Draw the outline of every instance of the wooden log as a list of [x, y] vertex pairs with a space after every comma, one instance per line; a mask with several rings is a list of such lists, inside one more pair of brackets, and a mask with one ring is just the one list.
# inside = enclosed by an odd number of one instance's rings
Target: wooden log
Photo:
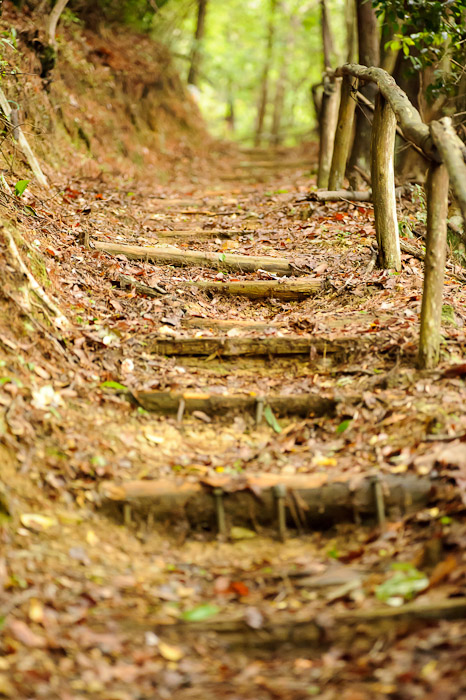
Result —
[[184, 229], [182, 230], [151, 230], [160, 238], [184, 238], [196, 240], [200, 238], [205, 238], [209, 239], [216, 238], [234, 238], [238, 236], [246, 236], [255, 233], [255, 230], [251, 229], [247, 230], [225, 229]]
[[274, 328], [279, 328], [285, 326], [286, 324], [273, 321], [252, 321], [240, 319], [216, 319], [201, 317], [195, 317], [194, 316], [181, 319], [181, 325], [184, 327], [193, 328], [213, 328], [227, 330], [235, 328], [239, 329], [256, 330], [264, 330]]
[[[372, 189], [362, 191], [346, 190], [342, 190], [333, 191], [327, 190], [323, 190], [312, 192], [311, 191], [305, 200], [312, 201], [324, 202], [327, 201], [339, 201], [372, 202]], [[395, 189], [395, 194], [400, 195], [404, 192], [404, 188], [400, 187]], [[354, 167], [360, 170], [358, 166]]]
[[392, 76], [382, 69], [375, 67], [368, 67], [357, 64], [346, 64], [335, 70], [335, 76], [352, 76], [360, 80], [374, 82], [378, 86], [381, 93], [392, 109], [406, 138], [411, 141], [421, 149], [425, 155], [439, 162], [441, 158], [433, 142], [428, 126], [424, 124], [418, 111], [411, 103], [407, 95], [396, 83]]
[[225, 294], [236, 296], [243, 296], [253, 299], [258, 299], [275, 298], [290, 301], [300, 300], [306, 298], [323, 290], [325, 286], [325, 280], [317, 278], [303, 277], [299, 279], [295, 279], [239, 281], [228, 282], [204, 281], [188, 282], [184, 283], [186, 286], [195, 288], [205, 292]]
[[424, 627], [428, 622], [443, 620], [463, 620], [466, 616], [466, 596], [426, 603], [417, 601], [405, 604], [397, 608], [382, 607], [378, 605], [372, 609], [366, 609], [331, 614], [326, 612], [324, 625], [317, 616], [314, 609], [311, 614], [302, 612], [281, 614], [279, 619], [265, 619], [259, 629], [252, 628], [243, 615], [220, 617], [202, 622], [191, 622], [179, 621], [171, 626], [158, 625], [155, 620], [147, 620], [144, 626], [172, 640], [178, 640], [193, 637], [198, 639], [204, 635], [209, 638], [216, 637], [218, 641], [231, 647], [249, 648], [249, 653], [254, 653], [254, 649], [276, 648], [283, 644], [295, 648], [304, 647], [317, 649], [321, 652], [334, 644], [345, 650], [356, 644], [360, 654], [364, 651], [369, 652], [375, 642], [387, 638], [392, 640], [394, 634], [404, 637]]
[[317, 186], [324, 189], [328, 187], [329, 178], [332, 159], [334, 142], [339, 110], [341, 89], [341, 78], [336, 78], [332, 80], [327, 78], [324, 83], [324, 86], [319, 123], [320, 127], [319, 146], [319, 161], [317, 182]]
[[352, 132], [354, 114], [356, 103], [353, 93], [357, 88], [357, 80], [348, 74], [344, 76], [342, 84], [338, 121], [335, 134], [335, 140], [328, 186], [330, 190], [337, 190], [341, 188], [345, 174], [346, 166], [349, 154]]
[[[179, 479], [169, 478], [158, 480], [129, 481], [124, 483], [104, 482], [100, 490], [104, 510], [113, 517], [121, 520], [124, 503], [132, 508], [133, 521], [141, 522], [146, 518], [157, 520], [185, 521], [193, 528], [211, 529], [215, 532], [217, 527], [216, 508], [213, 489], [221, 489], [223, 495], [225, 518], [228, 528], [235, 525], [246, 527], [276, 526], [276, 487], [280, 486], [285, 493], [299, 495], [301, 523], [307, 527], [328, 526], [334, 523], [377, 519], [377, 507], [373, 476], [367, 476], [355, 481], [345, 476], [333, 477], [325, 472], [287, 476], [279, 474], [247, 474], [234, 477], [219, 474], [203, 479], [187, 476]], [[384, 474], [379, 476], [384, 498], [385, 512], [388, 518], [399, 518], [405, 513], [415, 512], [435, 501], [438, 495], [437, 483], [428, 477]], [[291, 528], [294, 524], [291, 503], [287, 501], [286, 523]]]
[[131, 397], [145, 410], [166, 414], [177, 413], [181, 401], [184, 401], [184, 413], [190, 413], [198, 411], [214, 416], [237, 412], [256, 412], [258, 402], [269, 405], [276, 415], [296, 415], [307, 416], [311, 414], [318, 415], [333, 415], [337, 401], [312, 394], [292, 395], [273, 395], [262, 397], [255, 395], [223, 395], [195, 392], [168, 392], [152, 391], [140, 392], [132, 392]]
[[326, 190], [322, 190], [310, 193], [306, 198], [310, 201], [317, 201], [321, 202], [330, 201], [338, 201], [345, 200], [361, 202], [370, 202], [372, 199], [372, 190], [364, 191], [357, 191], [340, 189], [334, 191]]
[[428, 175], [426, 186], [427, 214], [427, 229], [424, 280], [421, 314], [421, 324], [418, 357], [418, 366], [422, 369], [431, 369], [437, 365], [439, 357], [442, 306], [446, 252], [447, 221], [448, 209], [448, 187], [449, 181], [447, 167], [442, 164], [432, 163]]
[[184, 251], [172, 246], [136, 246], [96, 241], [92, 243], [94, 248], [112, 255], [125, 255], [128, 259], [152, 260], [159, 264], [180, 265], [192, 265], [212, 267], [218, 269], [224, 269], [244, 271], [256, 271], [261, 269], [282, 275], [295, 275], [294, 269], [288, 260], [281, 258], [248, 256], [226, 253], [217, 253], [194, 251]]
[[328, 340], [310, 336], [290, 335], [279, 337], [231, 337], [225, 336], [188, 338], [184, 337], [176, 338], [158, 338], [152, 341], [146, 340], [145, 350], [164, 355], [210, 356], [215, 354], [224, 357], [232, 357], [254, 355], [307, 355], [311, 352], [320, 354], [345, 356], [360, 347], [359, 338], [344, 338], [337, 340]]
[[401, 271], [401, 258], [396, 206], [394, 171], [394, 151], [396, 128], [396, 117], [390, 105], [381, 93], [377, 94], [372, 130], [372, 162], [371, 166], [373, 189], [373, 196], [376, 233], [378, 245], [378, 263], [380, 268]]
[[[436, 145], [448, 172], [451, 185], [456, 199], [460, 207], [463, 216], [464, 228], [466, 229], [466, 166], [465, 162], [466, 154], [466, 146], [457, 135], [454, 129], [450, 118], [446, 117], [438, 121], [431, 122], [430, 128], [433, 140]], [[463, 241], [466, 245], [466, 230], [461, 233]]]

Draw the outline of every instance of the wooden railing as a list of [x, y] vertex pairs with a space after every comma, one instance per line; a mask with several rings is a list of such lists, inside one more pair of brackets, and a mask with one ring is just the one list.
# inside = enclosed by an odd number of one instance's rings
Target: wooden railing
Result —
[[397, 131], [429, 160], [429, 168], [426, 185], [427, 227], [425, 264], [418, 360], [419, 368], [432, 368], [438, 363], [446, 249], [448, 194], [450, 184], [466, 223], [466, 147], [457, 135], [449, 118], [445, 117], [428, 125], [423, 122], [418, 111], [392, 77], [383, 69], [355, 64], [346, 64], [325, 75], [321, 109], [320, 147], [318, 187], [337, 191], [342, 186], [351, 143], [357, 87], [360, 82], [374, 82], [379, 89], [374, 109], [372, 132], [371, 179], [378, 249], [378, 265], [383, 268], [401, 270], [401, 259], [395, 195], [394, 163], [395, 137]]

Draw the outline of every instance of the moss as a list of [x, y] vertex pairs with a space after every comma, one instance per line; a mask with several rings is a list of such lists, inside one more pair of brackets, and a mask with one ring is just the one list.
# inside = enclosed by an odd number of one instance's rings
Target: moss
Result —
[[39, 284], [44, 287], [50, 287], [51, 283], [49, 279], [44, 259], [39, 252], [29, 248], [27, 252], [27, 264], [32, 274]]

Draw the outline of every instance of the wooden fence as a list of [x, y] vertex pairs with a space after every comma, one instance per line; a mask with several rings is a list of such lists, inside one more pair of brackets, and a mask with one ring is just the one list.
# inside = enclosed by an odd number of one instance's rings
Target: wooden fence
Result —
[[429, 168], [426, 186], [427, 226], [425, 265], [418, 363], [419, 368], [432, 368], [438, 363], [446, 249], [448, 194], [450, 185], [466, 223], [466, 146], [457, 135], [448, 116], [426, 125], [417, 110], [389, 73], [381, 69], [354, 64], [346, 64], [324, 76], [320, 125], [320, 146], [318, 187], [337, 191], [342, 186], [351, 144], [357, 90], [359, 82], [374, 82], [379, 89], [375, 105], [372, 130], [371, 180], [378, 248], [378, 265], [383, 268], [401, 270], [401, 259], [395, 195], [394, 164], [395, 136], [397, 131], [429, 160]]

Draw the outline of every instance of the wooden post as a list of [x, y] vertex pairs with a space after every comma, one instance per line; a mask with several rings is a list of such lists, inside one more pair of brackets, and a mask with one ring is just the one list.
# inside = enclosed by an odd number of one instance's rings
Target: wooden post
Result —
[[[434, 142], [448, 170], [451, 187], [462, 213], [466, 225], [466, 182], [465, 171], [466, 147], [457, 135], [455, 130], [449, 117], [444, 117], [439, 122], [433, 121], [430, 126], [430, 131]], [[466, 231], [463, 231], [462, 238], [466, 244]]]
[[341, 188], [345, 173], [352, 135], [354, 113], [355, 109], [356, 103], [353, 93], [357, 88], [357, 79], [346, 74], [343, 78], [341, 90], [341, 98], [339, 110], [338, 121], [336, 129], [332, 162], [328, 186], [330, 190], [336, 190]]
[[376, 233], [379, 250], [378, 257], [379, 268], [401, 270], [401, 260], [396, 205], [394, 173], [394, 149], [396, 129], [396, 117], [391, 107], [380, 92], [376, 99], [372, 133], [371, 155], [372, 175], [372, 195], [374, 206]]
[[319, 166], [317, 184], [318, 188], [325, 189], [328, 187], [331, 162], [332, 164], [333, 149], [340, 101], [341, 85], [341, 78], [325, 79], [320, 118]]
[[418, 366], [422, 369], [429, 369], [437, 366], [439, 355], [440, 335], [446, 248], [449, 178], [447, 168], [442, 164], [432, 163], [429, 170], [426, 186], [427, 212], [427, 230], [423, 296], [422, 301], [420, 339], [418, 357]]

